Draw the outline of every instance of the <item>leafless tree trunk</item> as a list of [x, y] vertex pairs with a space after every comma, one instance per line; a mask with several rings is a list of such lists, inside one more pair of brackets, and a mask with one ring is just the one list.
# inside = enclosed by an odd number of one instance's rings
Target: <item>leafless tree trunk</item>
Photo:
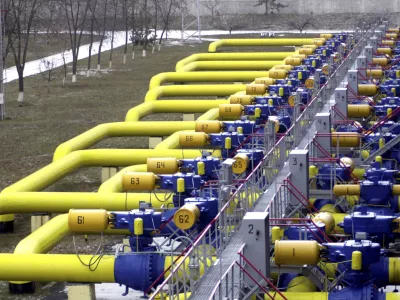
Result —
[[72, 67], [72, 82], [76, 82], [77, 66], [78, 59], [79, 55], [79, 49], [81, 44], [81, 40], [91, 0], [63, 0], [63, 3], [67, 21], [70, 40], [71, 49], [73, 58]]
[[6, 25], [10, 25], [10, 27], [6, 29], [8, 41], [10, 49], [13, 54], [14, 60], [18, 75], [19, 90], [18, 101], [20, 103], [24, 102], [24, 71], [27, 53], [30, 45], [29, 40], [32, 30], [32, 26], [37, 14], [39, 8], [42, 3], [38, 0], [10, 0], [8, 7], [10, 10], [8, 13]]
[[136, 58], [135, 57], [135, 43], [136, 23], [135, 12], [136, 14], [136, 0], [132, 0], [131, 17], [132, 37], [131, 35], [132, 43], [132, 59]]
[[167, 34], [171, 17], [171, 16], [176, 9], [180, 7], [180, 3], [179, 0], [164, 0], [160, 2], [159, 1], [159, 5], [160, 9], [159, 9], [162, 21], [163, 21], [163, 29], [159, 39], [159, 44], [160, 46], [162, 42], [165, 34], [166, 38], [167, 38]]
[[143, 20], [144, 32], [143, 51], [142, 53], [144, 58], [145, 57], [146, 57], [147, 50], [146, 50], [148, 42], [148, 32], [149, 28], [148, 15], [148, 0], [144, 0], [144, 5], [143, 10], [144, 16]]
[[155, 50], [155, 46], [157, 39], [157, 34], [158, 16], [158, 11], [159, 9], [158, 0], [153, 0], [154, 9], [155, 13], [154, 18], [154, 38], [152, 48], [152, 52], [153, 54]]
[[111, 37], [111, 45], [109, 61], [109, 68], [112, 68], [112, 63], [114, 46], [115, 28], [116, 24], [118, 8], [118, 0], [113, 0], [113, 5], [114, 11], [112, 28]]
[[100, 38], [98, 50], [97, 59], [97, 70], [100, 70], [101, 66], [101, 51], [105, 37], [106, 33], [107, 20], [107, 16], [108, 0], [103, 0], [103, 16], [102, 20], [98, 22], [97, 26], [99, 31]]
[[91, 14], [90, 33], [89, 49], [88, 54], [89, 54], [88, 58], [87, 77], [91, 76], [90, 75], [91, 63], [92, 56], [92, 52], [94, 37], [94, 31], [96, 16], [96, 14], [97, 0], [92, 0], [91, 4], [89, 8]]
[[210, 11], [212, 19], [210, 20], [213, 22], [214, 22], [214, 18], [216, 11], [216, 10], [220, 4], [220, 0], [208, 0], [210, 1], [202, 2], [203, 7], [204, 6]]
[[124, 24], [125, 30], [125, 40], [124, 49], [123, 60], [123, 64], [126, 64], [126, 57], [128, 48], [129, 34], [129, 6], [127, 0], [122, 0], [122, 11]]

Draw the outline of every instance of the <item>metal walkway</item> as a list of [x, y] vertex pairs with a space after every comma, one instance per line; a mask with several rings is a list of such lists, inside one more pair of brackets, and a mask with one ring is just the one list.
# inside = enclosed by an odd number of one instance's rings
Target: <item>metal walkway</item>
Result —
[[[222, 252], [219, 260], [215, 263], [213, 268], [201, 279], [196, 288], [196, 292], [189, 299], [201, 300], [208, 299], [210, 296], [216, 284], [223, 276], [226, 271], [232, 263], [234, 261], [238, 259], [237, 253], [243, 243], [242, 238], [242, 234], [238, 231], [231, 239], [230, 243]], [[279, 187], [289, 174], [289, 166], [286, 161], [285, 164], [274, 181], [264, 193], [264, 194], [254, 207], [253, 211], [258, 212], [264, 212], [277, 191]], [[316, 122], [314, 121], [305, 136], [300, 141], [296, 149], [304, 149], [309, 144], [316, 132]], [[347, 81], [347, 70], [346, 74], [338, 85], [330, 90], [330, 96], [325, 104], [320, 111], [323, 113], [329, 112], [330, 109], [335, 103], [334, 89], [339, 86], [341, 82]], [[350, 70], [351, 69], [355, 68], [355, 62], [351, 64]], [[234, 281], [238, 282], [239, 280]]]
[[366, 160], [363, 161], [363, 165], [368, 165], [373, 162], [373, 161], [377, 156], [381, 156], [382, 155], [393, 147], [397, 145], [400, 141], [400, 135], [398, 135], [393, 139], [391, 140], [387, 143], [381, 148], [380, 148], [369, 156]]

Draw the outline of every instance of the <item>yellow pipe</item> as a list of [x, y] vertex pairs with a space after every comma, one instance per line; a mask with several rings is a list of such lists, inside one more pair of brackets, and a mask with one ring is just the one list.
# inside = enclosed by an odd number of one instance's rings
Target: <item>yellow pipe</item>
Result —
[[356, 133], [346, 132], [332, 132], [331, 137], [331, 139], [332, 147], [336, 147], [337, 145], [340, 147], [356, 147], [360, 145], [360, 137], [361, 136]]
[[192, 62], [178, 69], [177, 72], [184, 72], [207, 71], [224, 71], [228, 70], [237, 71], [245, 71], [256, 70], [261, 71], [270, 70], [273, 66], [285, 64], [284, 61], [252, 61], [247, 61], [206, 61]]
[[131, 166], [124, 168], [121, 170], [116, 174], [107, 180], [99, 187], [98, 192], [99, 193], [119, 193], [124, 191], [122, 185], [122, 178], [124, 173], [129, 172], [147, 172], [147, 164], [140, 164], [142, 165], [137, 165]]
[[195, 85], [173, 86], [162, 86], [151, 90], [147, 92], [144, 102], [149, 102], [159, 100], [157, 99], [161, 97], [180, 96], [229, 96], [237, 92], [242, 91], [246, 89], [246, 85], [242, 84], [233, 84], [229, 85], [219, 84], [214, 85]]
[[170, 72], [160, 73], [152, 77], [149, 86], [149, 90], [156, 88], [160, 86], [165, 83], [174, 82], [233, 82], [237, 81], [242, 82], [249, 82], [259, 77], [269, 77], [269, 71], [242, 71], [234, 72], [230, 71], [210, 72], [204, 71], [206, 72]]
[[[285, 298], [281, 297], [278, 293], [272, 293], [275, 295], [274, 300], [281, 300], [285, 299], [290, 300], [328, 300], [329, 294], [330, 293], [324, 292], [308, 292], [304, 293], [292, 292], [285, 292], [281, 293], [283, 294]], [[266, 300], [271, 298], [266, 294], [265, 293], [264, 298]]]
[[359, 84], [358, 87], [358, 93], [359, 95], [370, 96], [374, 96], [378, 91], [378, 87], [374, 84]]
[[81, 167], [102, 166], [126, 166], [146, 163], [148, 157], [164, 157], [162, 156], [176, 157], [177, 159], [198, 157], [202, 153], [198, 150], [166, 150], [144, 149], [96, 149], [90, 150], [76, 151], [46, 166], [27, 177], [3, 190], [3, 193], [30, 191], [38, 191], [42, 190], [58, 180]]
[[314, 44], [314, 39], [278, 39], [275, 38], [271, 39], [223, 39], [210, 43], [208, 50], [208, 52], [212, 53], [217, 52], [217, 49], [221, 47], [229, 47], [252, 46], [302, 46], [308, 44]]
[[288, 285], [287, 292], [299, 293], [312, 292], [316, 292], [317, 289], [315, 285], [310, 279], [304, 276], [297, 276], [290, 281]]
[[160, 208], [162, 205], [167, 206], [172, 204], [172, 198], [166, 199], [170, 194], [159, 193], [155, 195], [152, 193], [108, 193], [104, 191], [100, 193], [70, 192], [24, 192], [0, 194], [0, 213], [4, 214], [19, 213], [47, 212], [52, 213], [67, 213], [71, 208], [80, 209], [105, 209], [111, 211], [127, 211], [139, 208], [139, 203], [143, 201], [151, 203], [153, 207]]
[[[19, 281], [57, 282], [115, 282], [114, 273], [114, 268], [115, 256], [111, 255], [106, 255], [102, 257], [95, 271], [92, 271], [86, 266], [81, 263], [75, 254], [64, 254], [60, 255], [50, 254], [0, 254], [0, 280]], [[92, 255], [80, 255], [81, 260], [86, 264], [100, 258]]]
[[190, 100], [160, 100], [152, 102], [143, 103], [129, 110], [124, 121], [129, 122], [139, 121], [142, 118], [151, 114], [156, 113], [203, 113], [213, 108], [218, 108], [220, 104], [227, 104], [230, 102], [227, 100], [200, 100], [196, 99], [196, 101]]
[[[217, 108], [213, 108], [209, 110], [198, 118], [197, 117], [197, 121], [206, 120], [215, 120], [219, 119], [219, 107]], [[228, 101], [224, 100], [226, 102], [224, 103], [229, 103], [229, 99]]]
[[86, 149], [105, 139], [110, 137], [145, 136], [167, 136], [177, 131], [186, 130], [193, 130], [195, 127], [195, 122], [191, 121], [179, 121], [159, 122], [154, 121], [150, 122], [128, 122], [108, 123], [99, 125], [58, 146], [53, 157], [53, 161], [56, 161], [74, 151]]
[[296, 52], [236, 52], [232, 53], [199, 53], [191, 55], [179, 61], [176, 65], [175, 71], [178, 71], [179, 69], [192, 62], [199, 61], [222, 61], [226, 60], [233, 61], [239, 60], [237, 61], [266, 60], [282, 60], [288, 56], [296, 54]]

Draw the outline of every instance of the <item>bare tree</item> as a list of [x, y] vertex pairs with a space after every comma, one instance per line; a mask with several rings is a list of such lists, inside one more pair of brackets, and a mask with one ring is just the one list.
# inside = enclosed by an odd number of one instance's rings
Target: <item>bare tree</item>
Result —
[[131, 24], [132, 32], [131, 36], [132, 48], [132, 59], [136, 58], [135, 57], [135, 47], [136, 39], [135, 41], [136, 25], [136, 17], [135, 17], [137, 6], [137, 2], [134, 0], [132, 0], [131, 5]]
[[91, 0], [61, 0], [65, 11], [69, 34], [70, 38], [70, 43], [72, 54], [73, 59], [72, 64], [72, 82], [76, 82], [77, 66], [82, 35], [87, 17], [90, 5]]
[[245, 24], [244, 18], [239, 15], [235, 14], [237, 15], [225, 15], [221, 16], [215, 20], [214, 25], [215, 29], [225, 30], [229, 31], [230, 36], [231, 35], [233, 31], [243, 29], [246, 27], [246, 22]]
[[159, 1], [159, 10], [163, 25], [162, 33], [161, 34], [159, 38], [159, 44], [160, 46], [165, 35], [167, 38], [167, 34], [169, 29], [170, 24], [170, 20], [172, 19], [175, 12], [179, 11], [180, 7], [184, 5], [184, 1], [176, 0], [161, 0], [163, 1]]
[[146, 50], [148, 43], [149, 26], [150, 24], [148, 16], [148, 0], [144, 0], [144, 2], [141, 15], [143, 16], [141, 24], [142, 26], [141, 31], [143, 32], [144, 30], [144, 33], [143, 38], [144, 36], [143, 47], [142, 56], [145, 57], [146, 57]]
[[119, 1], [117, 0], [112, 0], [113, 10], [113, 21], [111, 31], [111, 46], [109, 60], [109, 68], [112, 68], [112, 61], [113, 57], [114, 43], [115, 31], [117, 16], [118, 11], [118, 7]]
[[265, 7], [265, 14], [267, 15], [275, 12], [279, 12], [280, 10], [280, 9], [288, 7], [288, 5], [285, 5], [279, 2], [279, 0], [258, 0], [258, 3], [254, 6], [260, 6], [264, 5]]
[[122, 0], [122, 10], [123, 20], [125, 32], [125, 42], [124, 47], [123, 64], [126, 64], [126, 57], [128, 48], [129, 36], [129, 27], [130, 23], [129, 16], [129, 11], [131, 7], [134, 3], [136, 1], [132, 0], [130, 1], [131, 5], [129, 5], [128, 0]]
[[209, 1], [201, 2], [203, 6], [204, 6], [210, 11], [212, 19], [211, 20], [213, 23], [214, 21], [214, 17], [216, 13], [218, 13], [217, 9], [220, 4], [220, 0], [207, 0]]
[[314, 16], [312, 12], [308, 14], [300, 14], [296, 11], [294, 11], [294, 14], [290, 17], [288, 22], [288, 26], [294, 29], [300, 30], [299, 31], [301, 34], [307, 26], [311, 27], [313, 24]]
[[24, 102], [24, 71], [27, 54], [30, 44], [30, 36], [33, 30], [32, 26], [37, 16], [38, 10], [42, 3], [40, 0], [9, 0], [9, 5], [5, 5], [11, 10], [8, 13], [7, 20], [5, 25], [6, 27], [5, 31], [7, 34], [8, 43], [13, 56], [19, 79], [19, 89], [18, 102]]
[[102, 5], [101, 10], [102, 16], [101, 20], [97, 21], [96, 23], [98, 30], [100, 38], [98, 50], [97, 59], [97, 70], [101, 70], [101, 52], [104, 41], [106, 34], [107, 20], [108, 0], [102, 0]]
[[87, 77], [91, 76], [90, 75], [91, 63], [92, 55], [92, 51], [94, 39], [94, 33], [96, 16], [97, 0], [92, 0], [89, 7], [90, 17], [90, 37], [88, 55], [88, 60], [87, 73]]
[[157, 34], [158, 16], [159, 7], [158, 2], [160, 1], [156, 0], [153, 0], [154, 16], [154, 36], [152, 48], [152, 53], [154, 53], [155, 48], [155, 44], [157, 40]]

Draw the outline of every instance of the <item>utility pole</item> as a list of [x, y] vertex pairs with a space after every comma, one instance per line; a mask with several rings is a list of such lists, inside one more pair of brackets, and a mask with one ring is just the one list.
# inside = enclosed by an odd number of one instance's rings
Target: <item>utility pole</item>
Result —
[[[188, 11], [186, 6], [182, 5], [181, 10], [181, 19], [182, 23], [181, 38], [181, 42], [183, 45], [185, 41], [190, 38], [196, 34], [198, 35], [198, 42], [200, 43], [202, 42], [201, 35], [201, 27], [200, 6], [200, 1], [198, 0], [194, 0], [194, 4], [196, 7], [196, 19], [192, 22], [186, 25], [185, 24], [185, 16], [187, 15], [187, 11]], [[197, 26], [197, 30], [195, 31], [191, 34], [190, 35], [185, 32], [194, 24], [198, 25]]]
[[3, 77], [4, 71], [4, 59], [3, 54], [4, 56], [3, 45], [3, 38], [5, 30], [4, 29], [3, 19], [4, 7], [4, 1], [0, 0], [0, 121], [4, 120], [5, 116], [5, 110], [6, 106], [4, 94], [4, 75]]

